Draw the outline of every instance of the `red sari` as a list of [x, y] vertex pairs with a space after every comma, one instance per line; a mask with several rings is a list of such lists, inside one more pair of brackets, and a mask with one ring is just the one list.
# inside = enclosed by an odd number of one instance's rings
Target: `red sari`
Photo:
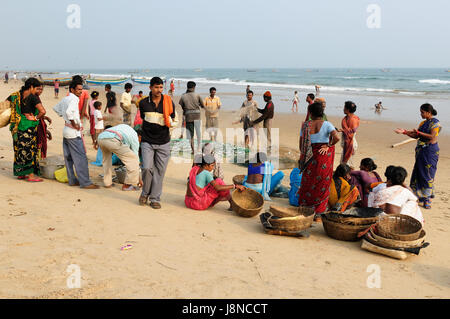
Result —
[[354, 155], [355, 150], [354, 147], [354, 137], [357, 129], [359, 128], [360, 120], [358, 116], [354, 115], [350, 116], [348, 115], [343, 118], [342, 122], [343, 138], [343, 153], [341, 163], [347, 163], [350, 159], [352, 155]]
[[[219, 201], [225, 201], [229, 200], [230, 196], [230, 191], [217, 191], [211, 184], [209, 184], [201, 190], [198, 190], [196, 183], [196, 177], [201, 166], [195, 166], [190, 170], [189, 183], [188, 187], [189, 187], [193, 196], [185, 195], [185, 203], [186, 207], [196, 210], [205, 210], [216, 205]], [[218, 178], [214, 180], [216, 184], [221, 185], [226, 185], [222, 179]]]
[[326, 211], [328, 203], [330, 191], [330, 185], [332, 180], [335, 151], [335, 147], [333, 146], [329, 147], [328, 153], [322, 156], [319, 152], [323, 144], [317, 143], [312, 145], [313, 157], [307, 164], [303, 172], [301, 184], [300, 188], [298, 192], [299, 196], [299, 206], [315, 207], [315, 214], [320, 214]]

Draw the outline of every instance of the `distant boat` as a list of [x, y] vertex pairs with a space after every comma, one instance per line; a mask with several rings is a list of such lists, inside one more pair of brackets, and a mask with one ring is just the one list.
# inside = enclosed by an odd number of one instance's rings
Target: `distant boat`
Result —
[[128, 78], [122, 78], [120, 79], [87, 79], [86, 82], [90, 84], [100, 85], [104, 84], [103, 85], [109, 84], [112, 85], [116, 85], [124, 83], [128, 81]]
[[257, 72], [257, 70], [253, 69], [247, 69], [247, 72]]
[[194, 72], [201, 72], [204, 70], [200, 69], [195, 69]]
[[[150, 83], [150, 79], [145, 77], [135, 78], [133, 77], [131, 80], [135, 83], [141, 84], [145, 84], [149, 85]], [[159, 77], [163, 80], [167, 79], [164, 77], [163, 77]]]
[[148, 79], [142, 79], [132, 78], [132, 81], [139, 84], [150, 84], [150, 80]]

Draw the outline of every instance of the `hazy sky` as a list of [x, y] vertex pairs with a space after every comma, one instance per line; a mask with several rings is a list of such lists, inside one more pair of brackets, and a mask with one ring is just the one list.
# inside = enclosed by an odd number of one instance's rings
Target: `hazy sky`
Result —
[[[240, 68], [289, 67], [450, 67], [450, 18], [450, 0], [309, 0], [173, 0], [169, 1], [139, 0], [41, 0], [37, 1], [21, 0], [1, 0], [0, 5], [2, 16], [0, 20], [1, 47], [0, 52], [0, 68], [40, 69], [123, 68], [184, 68], [235, 67]], [[75, 3], [81, 7], [81, 29], [68, 29], [66, 22], [70, 14], [66, 12], [68, 5]], [[366, 21], [370, 14], [366, 12], [368, 5], [374, 3], [380, 5], [381, 29], [368, 29]]]

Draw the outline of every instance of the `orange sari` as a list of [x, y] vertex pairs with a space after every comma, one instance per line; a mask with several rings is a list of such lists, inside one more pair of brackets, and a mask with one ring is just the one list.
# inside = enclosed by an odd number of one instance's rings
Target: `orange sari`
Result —
[[360, 124], [360, 120], [358, 116], [354, 115], [350, 116], [348, 115], [343, 118], [342, 122], [343, 138], [343, 153], [341, 163], [347, 163], [355, 152], [354, 145], [354, 140], [355, 134]]

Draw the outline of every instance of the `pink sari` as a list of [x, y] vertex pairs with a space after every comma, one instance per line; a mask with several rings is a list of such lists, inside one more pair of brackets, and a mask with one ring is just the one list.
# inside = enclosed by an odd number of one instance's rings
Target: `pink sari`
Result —
[[[229, 200], [230, 196], [230, 191], [216, 191], [214, 187], [210, 184], [209, 184], [201, 190], [198, 190], [196, 183], [196, 177], [200, 168], [199, 166], [194, 166], [191, 170], [189, 177], [189, 187], [193, 196], [186, 195], [185, 199], [185, 203], [186, 207], [196, 210], [205, 210], [216, 205], [219, 201], [225, 201]], [[219, 185], [226, 185], [222, 179], [218, 178], [214, 181]]]

